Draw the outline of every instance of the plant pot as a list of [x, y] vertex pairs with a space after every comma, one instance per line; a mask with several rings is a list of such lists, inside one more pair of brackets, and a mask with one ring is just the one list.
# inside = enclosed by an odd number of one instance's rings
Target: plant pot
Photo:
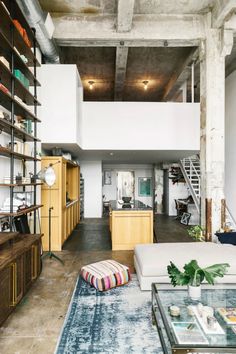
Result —
[[197, 286], [195, 286], [189, 285], [188, 287], [188, 291], [189, 297], [193, 300], [197, 300], [201, 298], [201, 285]]

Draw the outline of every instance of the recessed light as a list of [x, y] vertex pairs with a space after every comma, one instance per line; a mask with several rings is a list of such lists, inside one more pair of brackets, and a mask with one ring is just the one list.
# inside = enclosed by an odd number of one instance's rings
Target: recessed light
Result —
[[110, 152], [110, 156], [113, 156], [115, 154], [112, 152]]

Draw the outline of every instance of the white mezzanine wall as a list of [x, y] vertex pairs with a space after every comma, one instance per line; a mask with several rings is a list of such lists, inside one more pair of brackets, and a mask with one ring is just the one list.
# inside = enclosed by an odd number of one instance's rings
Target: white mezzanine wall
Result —
[[200, 146], [200, 107], [199, 103], [167, 103], [145, 102], [83, 102], [82, 134], [83, 138], [82, 148], [90, 150], [174, 150], [199, 150]]

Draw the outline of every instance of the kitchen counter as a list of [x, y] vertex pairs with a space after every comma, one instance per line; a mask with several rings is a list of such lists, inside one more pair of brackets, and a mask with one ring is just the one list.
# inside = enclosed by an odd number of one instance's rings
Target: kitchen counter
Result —
[[116, 211], [121, 210], [121, 211], [128, 210], [132, 210], [136, 211], [143, 210], [151, 210], [153, 209], [149, 206], [138, 200], [135, 200], [130, 203], [124, 203], [123, 201], [111, 200], [110, 203], [110, 208], [112, 211]]
[[114, 200], [110, 202], [109, 211], [110, 209], [109, 218], [110, 229], [112, 241], [112, 250], [133, 250], [136, 244], [153, 243], [153, 211], [151, 207], [146, 205], [140, 201], [136, 200], [129, 204], [124, 203], [121, 201]]

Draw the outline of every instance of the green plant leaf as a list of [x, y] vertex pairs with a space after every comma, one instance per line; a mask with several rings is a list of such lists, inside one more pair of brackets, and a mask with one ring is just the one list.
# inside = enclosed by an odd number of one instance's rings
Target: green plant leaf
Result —
[[228, 270], [227, 268], [231, 266], [230, 265], [226, 263], [221, 263], [223, 264], [215, 264], [213, 265], [202, 269], [203, 272], [207, 282], [212, 285], [214, 285], [214, 279], [217, 277], [223, 277]]
[[173, 262], [170, 262], [170, 265], [167, 266], [167, 270], [171, 281], [171, 283], [173, 286], [180, 285], [188, 285], [189, 283], [189, 276], [184, 273], [183, 273], [175, 266]]
[[215, 264], [205, 268], [200, 268], [196, 260], [192, 260], [188, 263], [183, 266], [184, 272], [182, 272], [177, 268], [173, 262], [170, 262], [170, 264], [167, 268], [170, 279], [173, 286], [180, 285], [191, 285], [196, 286], [201, 284], [205, 278], [208, 283], [213, 285], [215, 277], [223, 277], [227, 271], [229, 264], [225, 263], [219, 264]]
[[190, 280], [189, 284], [196, 286], [196, 285], [200, 285], [204, 278], [204, 274], [198, 264], [196, 260], [191, 260], [189, 263], [185, 264], [184, 268], [185, 274], [187, 274], [189, 276]]

